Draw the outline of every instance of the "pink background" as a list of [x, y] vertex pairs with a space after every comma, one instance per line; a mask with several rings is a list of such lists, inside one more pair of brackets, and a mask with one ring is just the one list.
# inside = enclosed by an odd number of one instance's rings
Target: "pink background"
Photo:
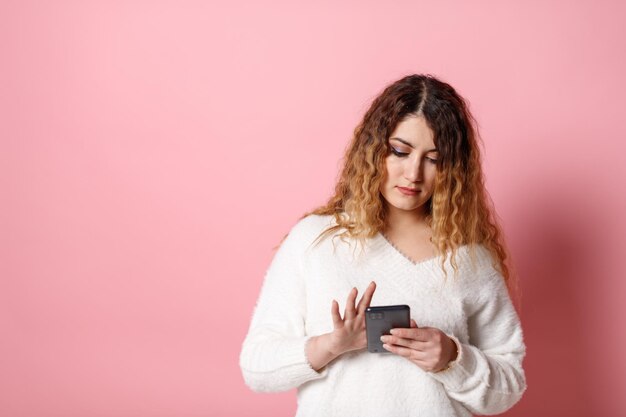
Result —
[[295, 393], [255, 394], [244, 385], [237, 360], [262, 280], [273, 254], [271, 250], [302, 213], [324, 202], [333, 188], [340, 158], [354, 127], [373, 98], [388, 83], [410, 73], [430, 72], [451, 83], [471, 104], [485, 142], [485, 173], [522, 279], [528, 392], [508, 416], [626, 416], [626, 337], [619, 317], [624, 316], [626, 211], [623, 122], [626, 64], [623, 2], [590, 1], [428, 2], [323, 1], [319, 2], [59, 1], [53, 2], [1, 1], [0, 15], [0, 416], [291, 416], [295, 411]]

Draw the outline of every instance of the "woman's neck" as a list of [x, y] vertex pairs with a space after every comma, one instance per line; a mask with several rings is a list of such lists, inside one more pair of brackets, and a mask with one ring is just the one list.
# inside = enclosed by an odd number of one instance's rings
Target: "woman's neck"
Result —
[[403, 210], [393, 207], [389, 207], [388, 214], [387, 227], [385, 232], [390, 234], [397, 233], [401, 233], [404, 231], [413, 231], [429, 227], [427, 220], [426, 221], [427, 214], [425, 210], [419, 209], [412, 211]]

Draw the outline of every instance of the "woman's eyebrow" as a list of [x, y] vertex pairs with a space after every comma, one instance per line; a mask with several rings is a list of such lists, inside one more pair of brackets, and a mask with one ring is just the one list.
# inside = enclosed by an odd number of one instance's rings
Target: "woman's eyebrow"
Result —
[[[398, 137], [393, 137], [388, 140], [396, 140], [414, 149], [415, 149], [415, 146], [409, 142], [405, 140]], [[434, 152], [438, 151], [437, 148], [432, 148], [434, 149], [427, 150], [426, 153], [430, 152]]]

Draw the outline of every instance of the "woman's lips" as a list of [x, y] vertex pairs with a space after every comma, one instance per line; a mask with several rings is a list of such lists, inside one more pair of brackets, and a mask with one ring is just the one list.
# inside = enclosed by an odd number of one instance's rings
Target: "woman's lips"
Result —
[[403, 193], [404, 195], [408, 195], [410, 196], [415, 195], [420, 191], [417, 189], [413, 189], [402, 187], [397, 187], [401, 193]]

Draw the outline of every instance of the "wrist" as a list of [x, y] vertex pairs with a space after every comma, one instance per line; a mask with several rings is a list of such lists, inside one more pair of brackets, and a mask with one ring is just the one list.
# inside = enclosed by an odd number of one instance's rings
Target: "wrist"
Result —
[[331, 333], [326, 333], [321, 335], [322, 339], [321, 342], [324, 350], [330, 355], [335, 358], [345, 353], [343, 349], [336, 343], [336, 339], [331, 331]]
[[306, 353], [309, 363], [313, 369], [319, 372], [330, 362], [338, 356], [340, 355], [332, 351], [331, 344], [331, 338], [329, 333], [327, 333], [312, 337], [307, 346]]
[[435, 373], [439, 373], [447, 371], [449, 369], [455, 364], [459, 354], [460, 347], [453, 338], [452, 338], [448, 336], [449, 341], [450, 340], [452, 347], [451, 353], [449, 357], [449, 359], [445, 366], [441, 369], [435, 372]]
[[452, 343], [452, 351], [451, 356], [449, 362], [453, 362], [457, 359], [460, 347], [458, 345], [452, 338], [449, 338]]

